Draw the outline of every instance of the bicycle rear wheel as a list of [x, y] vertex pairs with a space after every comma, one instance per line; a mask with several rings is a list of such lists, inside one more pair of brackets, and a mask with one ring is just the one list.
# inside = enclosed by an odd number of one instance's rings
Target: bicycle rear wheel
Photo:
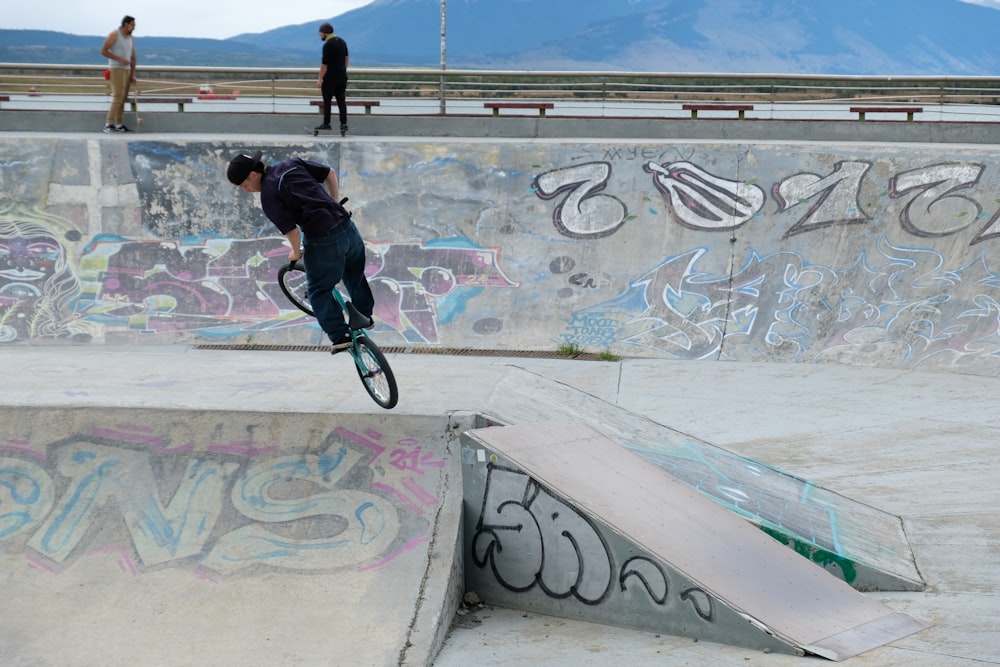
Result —
[[396, 406], [398, 399], [398, 389], [394, 375], [385, 357], [377, 345], [366, 336], [360, 334], [356, 339], [356, 345], [352, 350], [358, 375], [371, 398], [380, 406], [386, 409], [390, 409]]
[[297, 261], [292, 264], [284, 266], [278, 271], [278, 285], [287, 298], [298, 308], [310, 316], [315, 316], [308, 299], [306, 274], [301, 267], [301, 262]]

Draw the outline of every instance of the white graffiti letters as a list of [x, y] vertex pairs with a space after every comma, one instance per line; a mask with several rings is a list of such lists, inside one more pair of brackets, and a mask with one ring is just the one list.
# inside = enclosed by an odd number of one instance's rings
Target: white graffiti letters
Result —
[[[894, 199], [912, 191], [920, 191], [906, 205], [901, 215], [901, 225], [911, 234], [921, 237], [938, 237], [951, 235], [966, 228], [975, 222], [982, 209], [978, 203], [956, 192], [972, 188], [977, 183], [983, 171], [983, 165], [964, 163], [936, 165], [898, 174], [892, 179], [890, 194]], [[935, 221], [951, 221], [950, 226], [945, 227], [938, 222], [935, 230]]]
[[784, 238], [800, 233], [810, 231], [837, 224], [860, 224], [868, 221], [857, 201], [861, 180], [871, 165], [863, 162], [838, 162], [834, 167], [834, 172], [826, 177], [805, 173], [789, 177], [774, 187], [774, 196], [781, 212], [806, 201], [816, 199], [805, 215], [801, 218], [784, 234]]
[[717, 230], [737, 228], [752, 218], [761, 208], [765, 201], [765, 194], [761, 188], [753, 184], [725, 179], [711, 174], [690, 162], [676, 162], [660, 165], [650, 161], [645, 166], [646, 171], [653, 174], [655, 186], [666, 195], [677, 222], [683, 226], [695, 229]]
[[555, 170], [543, 174], [534, 180], [533, 187], [540, 198], [549, 200], [564, 192], [569, 193], [565, 200], [557, 206], [554, 212], [554, 223], [560, 233], [570, 238], [598, 238], [611, 235], [624, 223], [628, 210], [623, 202], [611, 195], [597, 194], [605, 189], [611, 170], [610, 164], [603, 162], [593, 162]]
[[[689, 160], [661, 163], [650, 160], [643, 164], [643, 171], [653, 175], [653, 184], [664, 196], [672, 218], [679, 226], [702, 231], [731, 231], [762, 214], [768, 193], [754, 183], [763, 179], [727, 179], [711, 173]], [[896, 199], [913, 194], [899, 214], [899, 225], [907, 232], [920, 238], [945, 237], [960, 233], [984, 218], [983, 205], [962, 192], [978, 187], [986, 166], [971, 162], [938, 163], [897, 173], [889, 179], [889, 197]], [[808, 210], [783, 234], [784, 238], [837, 225], [868, 224], [879, 219], [878, 199], [866, 200], [871, 210], [866, 212], [859, 201], [864, 181], [874, 165], [868, 161], [845, 160], [836, 163], [828, 175], [805, 172], [793, 174], [776, 181], [770, 190], [779, 214], [808, 203]], [[626, 205], [612, 195], [602, 194], [611, 178], [611, 165], [606, 162], [590, 162], [545, 172], [534, 179], [535, 193], [542, 199], [550, 199], [567, 190], [571, 194], [554, 210], [555, 224], [560, 233], [571, 238], [601, 238], [615, 233], [628, 218]], [[998, 209], [968, 245], [1000, 237], [1000, 213]]]

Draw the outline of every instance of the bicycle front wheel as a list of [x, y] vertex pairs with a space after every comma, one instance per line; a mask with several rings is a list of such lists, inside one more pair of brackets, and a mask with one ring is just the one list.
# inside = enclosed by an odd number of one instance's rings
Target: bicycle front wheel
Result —
[[315, 316], [308, 299], [306, 273], [301, 268], [301, 262], [297, 261], [279, 269], [278, 276], [278, 285], [287, 298], [298, 308], [310, 316]]
[[356, 344], [352, 351], [355, 361], [358, 374], [368, 394], [378, 405], [386, 409], [391, 409], [396, 406], [398, 399], [398, 389], [394, 375], [385, 357], [376, 344], [363, 334], [356, 338]]

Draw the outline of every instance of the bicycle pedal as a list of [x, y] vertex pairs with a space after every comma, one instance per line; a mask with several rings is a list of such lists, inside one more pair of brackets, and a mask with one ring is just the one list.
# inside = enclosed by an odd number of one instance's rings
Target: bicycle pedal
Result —
[[348, 338], [340, 342], [331, 344], [330, 354], [334, 355], [345, 350], [350, 349], [353, 345], [353, 338]]

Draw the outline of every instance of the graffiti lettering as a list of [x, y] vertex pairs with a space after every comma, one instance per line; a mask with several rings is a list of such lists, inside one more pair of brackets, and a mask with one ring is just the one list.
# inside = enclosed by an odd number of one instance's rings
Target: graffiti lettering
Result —
[[[750, 260], [733, 275], [698, 268], [708, 251], [701, 249], [671, 257], [630, 284], [628, 289], [603, 302], [587, 306], [574, 313], [565, 330], [565, 340], [601, 349], [619, 343], [657, 350], [674, 358], [699, 359], [724, 351], [728, 358], [760, 358], [800, 361], [842, 357], [884, 342], [888, 347], [880, 353], [898, 367], [914, 367], [946, 351], [951, 359], [981, 359], [982, 350], [997, 350], [1000, 333], [1000, 280], [985, 256], [956, 269], [944, 269], [947, 260], [940, 252], [896, 246], [879, 236], [872, 251], [855, 257], [843, 269], [811, 263], [798, 253], [780, 252], [765, 256], [750, 252]], [[950, 298], [949, 293], [958, 283], [972, 290], [970, 300]]]
[[654, 184], [664, 194], [676, 221], [683, 226], [703, 230], [721, 230], [737, 228], [749, 220], [764, 206], [765, 194], [760, 187], [749, 183], [729, 180], [710, 174], [693, 163], [683, 161], [660, 165], [650, 161], [644, 166], [645, 171], [654, 175]]
[[[224, 575], [246, 565], [277, 562], [281, 567], [301, 570], [327, 569], [332, 559], [340, 565], [356, 566], [385, 551], [397, 534], [399, 525], [394, 506], [377, 495], [356, 490], [338, 489], [337, 484], [363, 458], [360, 453], [342, 447], [319, 456], [290, 456], [262, 462], [252, 467], [235, 486], [232, 495], [233, 504], [240, 513], [257, 522], [223, 535], [202, 564]], [[345, 524], [334, 535], [312, 539], [298, 538], [273, 532], [260, 524], [273, 525], [311, 517], [334, 518]], [[301, 485], [311, 489], [307, 495], [288, 493]]]
[[[1000, 238], [1000, 207], [997, 211], [974, 239], [970, 245], [975, 245], [984, 241], [996, 238]], [[994, 203], [1000, 204], [1000, 200], [994, 200]], [[996, 231], [990, 231], [996, 228]]]
[[609, 162], [619, 160], [641, 160], [646, 161], [659, 159], [665, 151], [658, 148], [643, 146], [631, 146], [629, 147], [618, 147], [606, 149], [604, 153], [604, 160]]
[[[312, 324], [311, 318], [300, 318], [276, 285], [277, 270], [288, 253], [283, 238], [270, 237], [248, 241], [221, 239], [143, 242], [115, 240], [94, 241], [82, 258], [85, 298], [80, 300], [77, 310], [113, 329], [126, 328], [155, 333], [186, 330], [211, 331], [213, 335], [235, 334], [245, 327], [253, 327], [255, 332]], [[471, 297], [467, 287], [509, 287], [517, 285], [503, 275], [495, 249], [471, 248], [467, 242], [455, 241], [455, 247], [435, 247], [412, 243], [367, 245], [367, 271], [376, 300], [376, 318], [384, 328], [431, 343], [439, 342], [435, 304], [448, 299], [463, 300]]]
[[55, 499], [54, 487], [51, 480], [41, 467], [33, 463], [12, 458], [1, 458], [0, 463], [0, 519], [0, 540], [13, 537], [24, 531], [33, 529], [50, 511]]
[[[471, 543], [472, 560], [475, 566], [484, 570], [488, 565], [496, 581], [507, 590], [524, 593], [538, 587], [546, 596], [557, 599], [572, 597], [583, 604], [594, 606], [612, 602], [615, 577], [621, 594], [626, 599], [635, 597], [634, 584], [657, 607], [667, 606], [672, 587], [667, 572], [662, 565], [645, 556], [628, 557], [616, 574], [612, 551], [600, 529], [581, 513], [555, 497], [528, 475], [520, 471], [490, 464], [480, 513]], [[714, 601], [701, 588], [689, 587], [675, 599], [690, 602], [697, 616], [705, 621], [714, 622]]]
[[681, 599], [690, 603], [699, 617], [706, 621], [712, 621], [715, 615], [714, 608], [714, 601], [705, 591], [695, 588], [690, 588], [681, 593]]
[[786, 211], [792, 207], [815, 198], [815, 202], [801, 218], [784, 234], [783, 238], [833, 225], [844, 224], [862, 224], [868, 221], [857, 201], [862, 179], [871, 165], [863, 162], [837, 162], [831, 175], [823, 177], [813, 174], [799, 174], [788, 178], [773, 187], [773, 194], [780, 211]]
[[202, 460], [190, 461], [182, 483], [166, 508], [151, 490], [157, 488], [147, 452], [91, 445], [62, 448], [57, 454], [58, 473], [70, 480], [70, 485], [50, 516], [28, 542], [29, 546], [57, 562], [64, 561], [96, 520], [98, 509], [114, 496], [122, 510], [126, 525], [141, 559], [148, 566], [196, 554], [201, 551], [220, 513], [225, 478], [237, 468], [236, 463], [222, 465]]
[[585, 272], [571, 274], [567, 279], [567, 283], [574, 288], [591, 289], [601, 289], [606, 288], [614, 284], [614, 277], [607, 274], [598, 276]]
[[[642, 169], [654, 175], [654, 185], [665, 197], [673, 218], [680, 226], [703, 231], [731, 230], [741, 226], [760, 213], [766, 200], [765, 191], [750, 181], [731, 180], [710, 173], [694, 163], [683, 161], [661, 164], [647, 160]], [[906, 206], [900, 217], [901, 228], [918, 237], [945, 237], [964, 231], [982, 216], [982, 205], [958, 192], [976, 187], [984, 170], [984, 165], [969, 163], [946, 163], [933, 165], [897, 174], [890, 181], [890, 197], [899, 198], [915, 190], [921, 190]], [[794, 174], [772, 185], [772, 194], [780, 213], [812, 200], [813, 204], [784, 234], [784, 238], [837, 225], [866, 224], [872, 220], [859, 203], [862, 182], [872, 165], [864, 161], [840, 161], [827, 176], [810, 173]], [[624, 221], [626, 208], [617, 198], [593, 194], [604, 190], [610, 178], [612, 168], [607, 161], [570, 166], [543, 173], [535, 178], [535, 192], [541, 199], [551, 199], [567, 189], [573, 193], [554, 210], [557, 230], [569, 238], [597, 238], [614, 234]], [[596, 219], [597, 206], [583, 207], [588, 197], [613, 200], [621, 205], [622, 214], [613, 225], [582, 222]], [[994, 230], [1000, 218], [999, 210], [969, 245], [1000, 237], [1000, 231]], [[622, 157], [619, 150], [613, 157]]]
[[537, 585], [550, 597], [561, 598], [571, 596], [587, 604], [597, 604], [610, 592], [612, 567], [608, 550], [600, 534], [586, 518], [555, 498], [522, 472], [491, 465], [478, 524], [472, 543], [472, 556], [476, 565], [481, 568], [489, 564], [498, 581], [510, 590], [525, 592]]
[[731, 310], [730, 317], [743, 328], [752, 326], [755, 313], [749, 289], [734, 290], [731, 299], [723, 299], [703, 293], [703, 289], [691, 284], [699, 274], [694, 265], [707, 251], [699, 249], [672, 258], [631, 282], [629, 289], [621, 299], [588, 307], [575, 313], [567, 328], [567, 340], [585, 345], [604, 348], [616, 342], [673, 350], [690, 358], [703, 358], [717, 352], [721, 346], [726, 324], [726, 311]]
[[958, 163], [936, 165], [898, 174], [892, 180], [890, 186], [890, 197], [899, 198], [910, 192], [919, 191], [905, 206], [901, 215], [901, 225], [910, 233], [919, 237], [938, 237], [947, 236], [963, 230], [976, 222], [982, 210], [978, 203], [957, 192], [972, 188], [977, 183], [984, 169], [983, 165]]
[[626, 221], [628, 207], [618, 198], [600, 193], [605, 190], [612, 166], [605, 162], [593, 162], [569, 167], [548, 172], [534, 178], [533, 187], [539, 197], [546, 200], [552, 199], [563, 193], [568, 193], [565, 199], [557, 205], [553, 213], [554, 224], [560, 233], [570, 238], [602, 238], [614, 234]]
[[651, 599], [658, 605], [662, 605], [666, 603], [669, 590], [669, 582], [666, 573], [660, 565], [645, 557], [633, 557], [623, 564], [619, 577], [620, 590], [625, 591], [629, 580], [634, 578], [640, 582]]
[[[393, 552], [428, 528], [417, 503], [436, 505], [436, 498], [407, 473], [425, 474], [444, 465], [441, 459], [412, 439], [403, 439], [393, 452], [412, 452], [412, 459], [391, 458], [402, 474], [383, 474], [376, 484], [372, 468], [388, 448], [375, 444], [379, 434], [361, 435], [339, 428], [329, 435], [322, 453], [261, 457], [265, 450], [246, 442], [208, 447], [210, 451], [193, 454], [185, 461], [176, 457], [189, 454], [191, 446], [166, 447], [163, 440], [152, 434], [132, 438], [128, 429], [95, 429], [116, 438], [82, 433], [52, 445], [42, 460], [52, 461], [52, 468], [13, 456], [0, 457], [0, 554], [26, 549], [64, 566], [88, 551], [84, 542], [109, 533], [108, 506], [119, 508], [125, 532], [144, 568], [192, 561], [223, 576], [237, 574], [256, 566], [299, 571], [312, 571], [361, 567]], [[161, 502], [162, 474], [153, 471], [183, 463], [167, 485], [171, 495]], [[150, 449], [113, 445], [128, 439], [146, 442], [170, 462], [166, 463]], [[247, 468], [235, 458], [260, 457]]]

